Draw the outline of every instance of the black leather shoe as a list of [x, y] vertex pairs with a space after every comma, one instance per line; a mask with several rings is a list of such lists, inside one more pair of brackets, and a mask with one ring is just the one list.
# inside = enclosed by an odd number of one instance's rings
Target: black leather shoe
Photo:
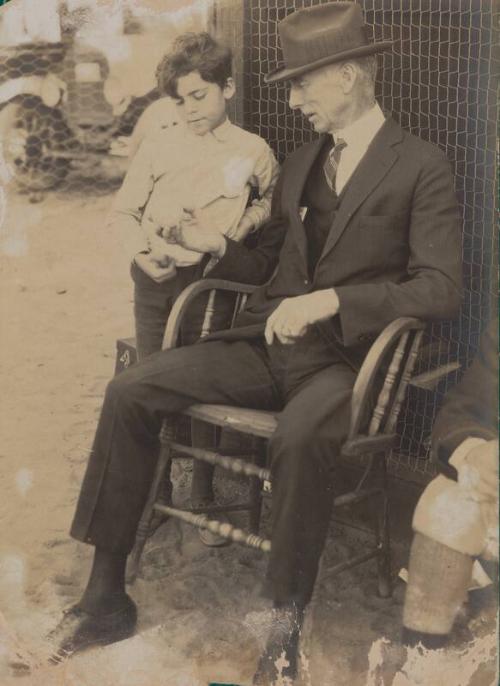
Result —
[[54, 644], [55, 651], [50, 658], [50, 663], [57, 664], [75, 653], [92, 647], [108, 645], [128, 638], [134, 634], [137, 621], [137, 607], [128, 594], [121, 608], [111, 613], [100, 615], [90, 614], [77, 605], [66, 610], [62, 619], [57, 626], [47, 637], [50, 642]]
[[252, 682], [253, 686], [273, 686], [279, 683], [293, 683], [297, 675], [298, 649], [304, 614], [304, 610], [292, 604], [273, 609], [274, 616], [265, 649], [260, 658], [257, 669]]

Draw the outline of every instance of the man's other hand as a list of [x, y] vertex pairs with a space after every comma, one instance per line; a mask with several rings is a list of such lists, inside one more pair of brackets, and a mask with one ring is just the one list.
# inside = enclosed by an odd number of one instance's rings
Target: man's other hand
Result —
[[499, 478], [498, 449], [498, 440], [489, 440], [472, 448], [466, 455], [464, 464], [458, 468], [459, 479], [459, 483], [466, 488], [472, 490], [479, 498], [494, 501], [498, 499]]
[[275, 336], [283, 344], [291, 344], [305, 334], [308, 326], [317, 322], [326, 320], [338, 313], [339, 301], [334, 289], [327, 289], [308, 294], [284, 299], [267, 320], [265, 331], [265, 338], [268, 345], [272, 344]]
[[187, 249], [202, 253], [209, 253], [215, 257], [220, 258], [224, 255], [226, 247], [226, 242], [224, 236], [217, 231], [201, 226], [194, 210], [184, 210], [179, 225], [172, 229], [171, 236], [178, 244]]

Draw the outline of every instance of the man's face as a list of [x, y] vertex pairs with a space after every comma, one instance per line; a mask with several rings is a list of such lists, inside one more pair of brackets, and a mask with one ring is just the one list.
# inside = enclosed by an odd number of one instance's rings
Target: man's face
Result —
[[348, 106], [348, 97], [343, 87], [341, 70], [333, 64], [329, 66], [312, 71], [292, 80], [289, 97], [289, 106], [293, 109], [299, 109], [310, 122], [318, 133], [332, 132], [345, 126], [345, 113]]
[[234, 85], [232, 79], [228, 79], [226, 86], [222, 89], [218, 84], [205, 81], [200, 75], [198, 71], [194, 71], [186, 75], [179, 77], [177, 84], [177, 96], [176, 103], [183, 119], [192, 132], [198, 135], [203, 135], [219, 126], [226, 119], [226, 103], [234, 93]]

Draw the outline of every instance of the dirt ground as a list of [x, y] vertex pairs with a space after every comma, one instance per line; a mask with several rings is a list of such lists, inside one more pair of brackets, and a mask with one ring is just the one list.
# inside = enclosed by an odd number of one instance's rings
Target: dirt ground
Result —
[[[0, 360], [2, 384], [0, 422], [0, 686], [19, 684], [30, 686], [205, 686], [211, 683], [248, 685], [265, 635], [269, 604], [259, 596], [265, 561], [259, 553], [232, 546], [207, 550], [192, 529], [168, 521], [147, 545], [141, 577], [129, 591], [140, 607], [138, 634], [130, 640], [78, 656], [64, 665], [48, 668], [44, 660], [48, 647], [42, 636], [56, 623], [63, 609], [77, 600], [89, 569], [91, 549], [68, 538], [68, 531], [107, 379], [113, 376], [116, 338], [132, 335], [132, 291], [127, 266], [119, 250], [120, 237], [103, 226], [112, 195], [101, 195], [91, 186], [82, 193], [50, 193], [40, 202], [31, 205], [26, 196], [8, 192], [1, 232]], [[316, 594], [308, 614], [303, 644], [302, 683], [306, 686], [382, 686], [412, 684], [470, 686], [491, 686], [495, 681], [495, 635], [484, 616], [474, 619], [479, 637], [466, 654], [426, 659], [422, 678], [401, 672], [396, 679], [380, 676], [380, 655], [389, 654], [399, 633], [404, 587], [399, 581], [392, 598], [384, 601], [376, 596], [375, 565], [373, 561], [331, 579], [328, 568], [357, 543], [366, 544], [363, 533], [353, 537], [334, 524], [325, 555]], [[403, 493], [404, 507], [398, 509], [396, 518], [404, 522], [396, 533], [395, 568], [407, 563], [409, 501]], [[178, 471], [176, 480], [185, 486], [186, 474]]]

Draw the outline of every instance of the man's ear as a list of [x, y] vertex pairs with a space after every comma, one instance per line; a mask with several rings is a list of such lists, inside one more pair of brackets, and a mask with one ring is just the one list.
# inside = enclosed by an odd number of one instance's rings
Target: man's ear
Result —
[[344, 94], [345, 95], [349, 94], [352, 90], [356, 81], [358, 74], [357, 70], [353, 64], [349, 62], [345, 62], [341, 67], [341, 87]]
[[226, 81], [226, 83], [223, 89], [223, 96], [226, 100], [230, 100], [235, 94], [236, 90], [234, 79], [230, 76]]

